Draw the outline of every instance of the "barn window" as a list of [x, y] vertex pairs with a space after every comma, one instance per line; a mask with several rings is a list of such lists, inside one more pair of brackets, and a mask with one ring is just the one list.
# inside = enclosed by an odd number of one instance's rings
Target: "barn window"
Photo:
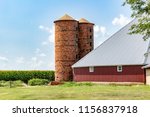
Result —
[[122, 66], [117, 66], [117, 72], [122, 72], [123, 71]]
[[94, 67], [89, 67], [89, 72], [94, 72]]

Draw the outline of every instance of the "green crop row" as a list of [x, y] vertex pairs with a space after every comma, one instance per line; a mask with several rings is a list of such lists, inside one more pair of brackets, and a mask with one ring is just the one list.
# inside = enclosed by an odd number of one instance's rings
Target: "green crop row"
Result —
[[20, 80], [26, 83], [28, 83], [29, 80], [34, 78], [45, 79], [50, 80], [48, 81], [53, 81], [55, 76], [53, 75], [55, 74], [54, 71], [0, 71], [0, 80], [9, 81], [13, 81]]

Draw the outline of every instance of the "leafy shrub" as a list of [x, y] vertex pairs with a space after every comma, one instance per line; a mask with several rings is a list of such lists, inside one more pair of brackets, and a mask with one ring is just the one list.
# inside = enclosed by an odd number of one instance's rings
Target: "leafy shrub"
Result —
[[47, 85], [49, 82], [49, 80], [45, 79], [41, 79], [36, 78], [29, 80], [28, 84], [31, 86], [42, 85]]
[[0, 80], [0, 87], [4, 87], [9, 86], [8, 81], [6, 81], [2, 80], [1, 82]]
[[9, 81], [11, 80], [12, 81], [20, 80], [26, 83], [28, 83], [29, 80], [36, 77], [42, 79], [46, 79], [50, 81], [53, 81], [54, 79], [54, 71], [0, 71], [0, 80]]
[[18, 81], [13, 81], [12, 83], [12, 87], [23, 87], [24, 86], [24, 82], [20, 80], [16, 80]]
[[24, 85], [23, 81], [19, 80], [15, 81], [6, 81], [2, 80], [4, 81], [0, 81], [0, 87], [20, 87], [24, 86]]

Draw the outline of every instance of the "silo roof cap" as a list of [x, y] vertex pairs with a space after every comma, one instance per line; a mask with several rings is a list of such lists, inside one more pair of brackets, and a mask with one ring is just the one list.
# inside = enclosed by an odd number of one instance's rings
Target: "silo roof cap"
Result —
[[76, 20], [74, 19], [70, 16], [67, 14], [66, 14], [59, 19], [60, 20]]
[[76, 20], [67, 14], [65, 14], [65, 15], [58, 19], [59, 20], [54, 21], [54, 23], [60, 21], [78, 21]]
[[91, 23], [89, 21], [83, 18], [82, 18], [78, 21], [81, 23]]
[[94, 24], [92, 23], [87, 20], [83, 18], [82, 17], [79, 21], [79, 23], [87, 23]]

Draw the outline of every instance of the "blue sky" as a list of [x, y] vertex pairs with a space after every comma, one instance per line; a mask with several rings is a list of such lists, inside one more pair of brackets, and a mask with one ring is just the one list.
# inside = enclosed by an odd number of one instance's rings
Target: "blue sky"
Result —
[[62, 16], [67, 13], [71, 16], [76, 19], [85, 18], [91, 22], [95, 23], [95, 48], [105, 40], [107, 39], [118, 30], [130, 21], [132, 21], [130, 17], [131, 13], [129, 6], [122, 7], [123, 0], [0, 0], [0, 70], [47, 70], [54, 69], [54, 20], [56, 20]]

